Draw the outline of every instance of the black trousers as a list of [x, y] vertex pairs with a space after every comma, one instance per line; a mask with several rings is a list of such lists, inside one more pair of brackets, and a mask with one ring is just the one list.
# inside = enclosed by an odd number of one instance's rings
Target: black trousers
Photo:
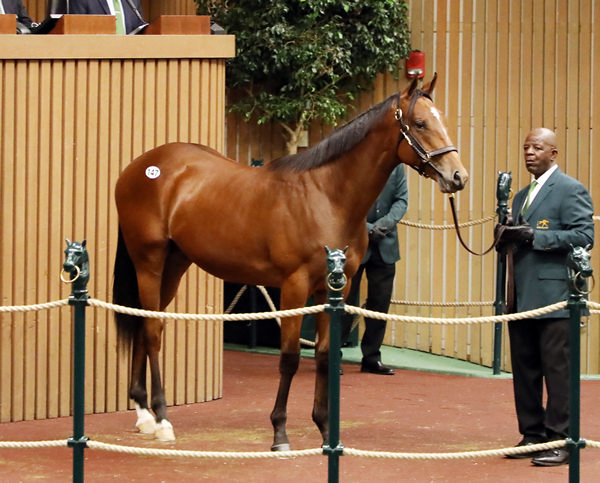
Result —
[[[384, 313], [388, 312], [392, 295], [395, 272], [395, 264], [385, 263], [381, 258], [379, 251], [375, 248], [366, 262], [360, 266], [352, 280], [349, 294], [347, 298], [347, 304], [359, 306], [361, 280], [364, 272], [367, 277], [367, 292], [366, 309]], [[365, 317], [365, 331], [361, 340], [362, 362], [366, 364], [373, 364], [382, 359], [380, 350], [385, 334], [387, 324], [385, 320], [379, 320]], [[350, 332], [354, 317], [348, 313], [344, 315], [342, 329], [342, 342], [346, 340]]]
[[[547, 318], [545, 319], [529, 319], [509, 322], [509, 331], [515, 404], [520, 434], [529, 442], [542, 442], [567, 438], [569, 428], [569, 326], [570, 322], [568, 318]], [[546, 408], [543, 404], [543, 387], [545, 381], [547, 396]]]

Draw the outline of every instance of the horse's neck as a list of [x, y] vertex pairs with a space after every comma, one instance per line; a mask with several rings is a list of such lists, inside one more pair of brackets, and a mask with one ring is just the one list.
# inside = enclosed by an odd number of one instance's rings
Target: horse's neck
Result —
[[398, 163], [394, 146], [380, 138], [381, 143], [368, 142], [360, 143], [354, 148], [335, 162], [327, 166], [319, 175], [330, 180], [327, 184], [329, 191], [329, 197], [341, 210], [345, 211], [350, 218], [365, 218], [369, 210], [383, 189], [391, 173]]

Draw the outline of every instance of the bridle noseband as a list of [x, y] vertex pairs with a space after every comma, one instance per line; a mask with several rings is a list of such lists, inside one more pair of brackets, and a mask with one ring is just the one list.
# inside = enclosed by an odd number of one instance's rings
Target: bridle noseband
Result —
[[[451, 145], [430, 151], [426, 150], [421, 143], [412, 133], [409, 126], [405, 123], [402, 110], [400, 107], [400, 100], [398, 97], [398, 106], [395, 112], [395, 119], [399, 122], [401, 131], [398, 140], [398, 145], [405, 139], [420, 159], [421, 163], [417, 166], [409, 165], [414, 169], [422, 176], [429, 177], [425, 172], [425, 168], [429, 166], [441, 176], [443, 176], [439, 170], [432, 162], [433, 159], [453, 151], [458, 152], [457, 148]], [[430, 97], [427, 93], [419, 90], [414, 92], [408, 112], [412, 112], [412, 108], [419, 97]]]

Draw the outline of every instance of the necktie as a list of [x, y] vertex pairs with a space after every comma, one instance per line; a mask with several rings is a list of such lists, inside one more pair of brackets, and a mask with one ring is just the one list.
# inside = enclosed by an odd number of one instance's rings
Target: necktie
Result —
[[116, 33], [122, 35], [126, 33], [125, 29], [124, 16], [121, 1], [119, 0], [113, 0], [114, 7], [116, 19]]
[[530, 185], [526, 200], [524, 204], [521, 212], [524, 214], [526, 213], [531, 203], [532, 199], [532, 194], [534, 190], [537, 185], [537, 181], [533, 180]]

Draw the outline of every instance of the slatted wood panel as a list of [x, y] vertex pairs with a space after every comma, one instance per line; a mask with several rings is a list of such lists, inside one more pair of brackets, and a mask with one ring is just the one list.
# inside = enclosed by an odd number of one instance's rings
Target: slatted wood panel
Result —
[[[479, 220], [494, 214], [496, 207], [495, 191], [498, 171], [512, 171], [514, 192], [528, 183], [528, 174], [523, 165], [521, 147], [525, 136], [533, 127], [544, 126], [557, 130], [561, 169], [582, 182], [591, 192], [598, 216], [600, 212], [600, 194], [593, 181], [600, 152], [600, 84], [597, 80], [600, 61], [600, 1], [528, 0], [411, 0], [410, 9], [413, 48], [426, 52], [426, 81], [437, 71], [439, 78], [433, 101], [446, 113], [451, 135], [471, 176], [469, 185], [456, 199], [461, 221]], [[398, 263], [394, 298], [399, 300], [467, 302], [494, 301], [496, 256], [474, 257], [461, 248], [453, 231], [428, 231], [400, 225], [399, 230], [403, 259]], [[493, 359], [493, 324], [460, 326], [390, 323], [385, 343], [435, 353], [491, 366]], [[227, 154], [248, 164], [251, 158], [261, 158], [266, 162], [284, 154], [285, 147], [278, 126], [254, 127], [228, 115], [227, 122]], [[433, 225], [452, 224], [448, 201], [431, 182], [410, 171], [408, 175], [410, 200], [406, 220]], [[594, 314], [582, 330], [582, 371], [588, 374], [600, 374], [600, 320]], [[466, 317], [493, 315], [493, 307], [443, 308], [393, 306], [392, 313], [433, 317]], [[381, 76], [373, 93], [363, 96], [356, 105], [359, 112], [407, 85], [406, 77], [395, 81], [389, 76]], [[491, 243], [493, 222], [463, 230], [469, 246], [481, 251]], [[309, 133], [310, 144], [314, 144], [332, 131], [330, 127], [314, 124]], [[509, 370], [507, 330], [504, 326], [502, 367]], [[595, 248], [592, 253], [595, 272], [600, 273], [600, 256]], [[600, 291], [598, 287], [591, 293], [591, 300], [600, 301]]]
[[[66, 238], [79, 241], [87, 239], [92, 275], [89, 285], [90, 296], [110, 302], [117, 229], [117, 218], [113, 200], [114, 185], [120, 171], [133, 159], [149, 148], [171, 141], [199, 142], [223, 151], [225, 102], [224, 57], [173, 59], [131, 54], [115, 54], [115, 58], [87, 59], [71, 58], [14, 60], [0, 57], [0, 261], [0, 305], [31, 305], [66, 298], [70, 289], [59, 281]], [[0, 316], [0, 422], [69, 415], [71, 406], [71, 310], [67, 308]], [[162, 362], [168, 405], [210, 400], [222, 396], [222, 323], [167, 322]], [[127, 409], [128, 360], [117, 358], [113, 313], [100, 309], [87, 309], [86, 409], [87, 413]], [[192, 268], [182, 283], [177, 299], [167, 310], [195, 313], [222, 313], [222, 282]], [[164, 38], [172, 51], [182, 51], [181, 38]], [[73, 39], [80, 44], [97, 40], [82, 37]], [[226, 48], [228, 55], [233, 55], [233, 47]], [[65, 47], [57, 37], [52, 41]], [[22, 41], [15, 36], [10, 42]]]

